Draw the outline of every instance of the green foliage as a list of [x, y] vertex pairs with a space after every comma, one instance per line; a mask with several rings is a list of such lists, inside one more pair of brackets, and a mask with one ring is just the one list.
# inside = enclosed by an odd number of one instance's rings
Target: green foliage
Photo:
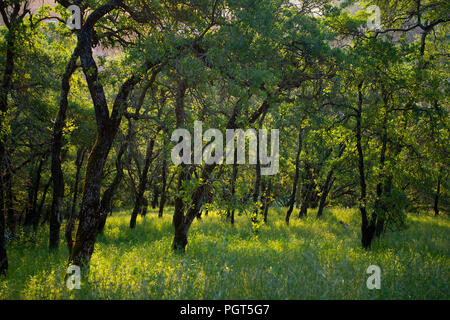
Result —
[[[67, 254], [63, 248], [50, 257], [45, 248], [47, 231], [20, 234], [37, 237], [10, 243], [11, 276], [0, 284], [0, 298], [158, 298], [277, 298], [448, 298], [448, 218], [431, 220], [428, 216], [406, 215], [409, 211], [428, 212], [434, 205], [440, 214], [449, 214], [449, 80], [448, 1], [362, 1], [346, 0], [337, 5], [326, 1], [250, 0], [128, 1], [100, 19], [93, 28], [92, 47], [99, 75], [89, 89], [85, 78], [95, 74], [97, 68], [77, 69], [71, 77], [68, 109], [63, 130], [62, 167], [65, 185], [64, 210], [66, 219], [73, 203], [76, 214], [82, 198], [74, 199], [75, 191], [87, 190], [85, 161], [80, 170], [80, 190], [75, 188], [77, 152], [85, 149], [87, 155], [98, 140], [97, 128], [111, 124], [108, 118], [123, 83], [138, 82], [117, 109], [122, 121], [105, 163], [91, 163], [90, 170], [96, 170], [96, 186], [104, 193], [122, 170], [124, 174], [111, 203], [124, 211], [110, 219], [94, 253], [90, 274], [80, 292], [68, 292], [61, 286]], [[50, 210], [51, 176], [50, 155], [61, 92], [61, 78], [79, 38], [53, 15], [66, 19], [70, 16], [64, 6], [44, 6], [12, 27], [0, 26], [0, 70], [6, 70], [7, 56], [15, 55], [11, 85], [1, 99], [8, 111], [0, 114], [0, 138], [6, 149], [0, 172], [5, 181], [6, 216], [23, 219], [36, 199], [42, 201], [42, 216]], [[235, 179], [232, 166], [220, 164], [206, 176], [203, 164], [177, 167], [170, 162], [171, 134], [179, 126], [191, 131], [195, 120], [201, 120], [205, 128], [271, 129], [280, 129], [280, 167], [278, 175], [271, 178], [271, 188], [257, 193], [255, 165], [239, 165]], [[127, 230], [127, 206], [134, 204], [141, 177], [148, 139], [155, 142], [144, 196], [158, 198], [165, 176], [167, 204], [173, 205], [175, 197], [183, 202], [185, 210], [199, 207], [214, 214], [193, 225], [185, 257], [168, 252], [173, 234], [170, 215], [158, 220], [151, 214], [133, 230]], [[361, 218], [354, 210], [327, 209], [322, 220], [311, 219], [322, 195], [328, 194], [323, 204], [338, 207], [367, 206], [369, 216], [384, 222], [383, 234], [368, 252], [358, 247]], [[381, 292], [368, 292], [363, 285], [366, 266], [379, 263], [386, 275]], [[308, 217], [285, 226], [282, 219], [294, 188], [295, 204], [309, 210]], [[379, 32], [365, 29], [369, 13], [364, 10], [372, 3], [381, 8], [383, 29]], [[83, 2], [84, 17], [89, 15], [105, 1], [92, 0]], [[212, 198], [203, 196], [202, 203], [194, 203], [193, 194], [205, 186]], [[266, 225], [260, 213], [264, 202], [273, 205]], [[92, 100], [103, 96], [104, 91], [105, 111], [94, 108]], [[40, 183], [33, 194], [38, 164], [43, 163]], [[232, 228], [225, 218], [234, 209], [238, 220]], [[127, 146], [121, 161], [116, 162], [121, 146]], [[341, 228], [338, 220], [351, 224], [348, 230]], [[178, 187], [183, 169], [187, 177]], [[23, 1], [6, 1], [7, 7]], [[365, 166], [360, 174], [358, 164]]]
[[[172, 221], [168, 213], [162, 220], [156, 217], [157, 213], [152, 211], [143, 219], [139, 218], [137, 228], [131, 231], [128, 227], [129, 210], [125, 210], [115, 214], [108, 220], [104, 234], [100, 236], [93, 256], [88, 279], [82, 280], [82, 290], [69, 292], [64, 286], [65, 263], [67, 250], [64, 246], [54, 253], [49, 253], [46, 247], [46, 232], [39, 232], [35, 242], [11, 242], [9, 246], [11, 270], [8, 280], [0, 280], [0, 299], [326, 299], [447, 299], [450, 293], [448, 271], [450, 265], [448, 235], [450, 226], [447, 218], [436, 218], [408, 214], [409, 229], [394, 233], [388, 232], [369, 252], [360, 248], [358, 237], [360, 231], [358, 214], [355, 210], [341, 209], [329, 209], [323, 219], [308, 218], [300, 220], [293, 219], [287, 228], [283, 220], [285, 210], [270, 210], [269, 225], [262, 225], [256, 238], [251, 229], [251, 224], [245, 216], [238, 217], [234, 227], [223, 223], [222, 219], [213, 213], [194, 224], [187, 252], [182, 257], [167, 250], [171, 242]], [[373, 264], [381, 267], [381, 290], [367, 290], [366, 285], [366, 269]], [[342, 221], [350, 225], [348, 231], [337, 222]]]
[[374, 210], [380, 220], [384, 221], [384, 230], [397, 231], [402, 230], [406, 228], [407, 216], [406, 212], [410, 209], [411, 205], [407, 198], [406, 194], [400, 190], [394, 187], [393, 189], [388, 192], [384, 192], [380, 198], [376, 201], [370, 204], [371, 210]]

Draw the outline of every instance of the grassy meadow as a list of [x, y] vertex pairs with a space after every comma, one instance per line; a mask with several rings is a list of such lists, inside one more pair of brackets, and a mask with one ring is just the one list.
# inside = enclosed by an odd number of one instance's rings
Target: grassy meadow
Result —
[[[251, 233], [251, 225], [247, 216], [238, 216], [234, 227], [224, 221], [222, 217], [211, 213], [200, 221], [195, 221], [189, 233], [189, 242], [186, 253], [182, 255], [173, 253], [170, 249], [173, 234], [171, 207], [161, 220], [152, 209], [145, 218], [139, 217], [136, 230], [129, 230], [129, 209], [116, 212], [108, 219], [104, 234], [98, 238], [92, 259], [88, 278], [82, 281], [81, 290], [68, 291], [64, 284], [65, 267], [68, 251], [62, 241], [59, 250], [50, 253], [48, 249], [48, 232], [38, 232], [36, 239], [22, 238], [7, 244], [10, 264], [8, 279], [0, 280], [0, 299], [446, 299], [450, 298], [449, 278], [450, 256], [449, 238], [450, 224], [449, 218], [410, 214], [408, 218], [408, 229], [398, 232], [389, 232], [374, 243], [370, 251], [362, 250], [360, 243], [360, 219], [357, 209], [329, 209], [322, 220], [315, 219], [315, 211], [311, 210], [308, 218], [301, 220], [293, 217], [288, 228], [283, 221], [285, 209], [272, 209], [269, 213], [269, 226], [263, 225], [257, 235]], [[365, 270], [371, 265], [378, 265], [381, 269], [381, 290], [368, 290], [366, 286], [367, 275]], [[338, 223], [340, 219], [349, 225], [348, 229]]]

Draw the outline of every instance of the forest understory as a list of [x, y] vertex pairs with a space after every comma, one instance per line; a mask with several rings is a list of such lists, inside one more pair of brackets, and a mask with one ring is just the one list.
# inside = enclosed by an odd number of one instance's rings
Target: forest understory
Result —
[[450, 155], [450, 1], [444, 0], [59, 0], [0, 0], [0, 299], [449, 299]]
[[[190, 240], [185, 254], [177, 254], [170, 250], [173, 228], [171, 218], [171, 207], [163, 218], [158, 218], [156, 210], [150, 210], [145, 218], [138, 217], [138, 225], [134, 231], [128, 228], [130, 210], [117, 211], [108, 219], [103, 235], [99, 236], [91, 263], [88, 278], [82, 281], [81, 290], [68, 290], [64, 284], [67, 249], [63, 245], [56, 252], [48, 252], [46, 232], [39, 232], [33, 242], [25, 237], [8, 243], [11, 270], [8, 279], [0, 282], [0, 299], [288, 299], [447, 299], [450, 295], [449, 279], [450, 257], [450, 245], [448, 236], [450, 225], [448, 218], [414, 214], [409, 214], [407, 221], [408, 227], [400, 232], [388, 232], [367, 251], [360, 247], [360, 226], [357, 210], [337, 208], [326, 209], [323, 219], [318, 219], [314, 216], [315, 210], [311, 210], [311, 216], [303, 219], [293, 218], [288, 228], [284, 222], [285, 207], [271, 209], [268, 216], [268, 225], [263, 225], [256, 236], [247, 217], [237, 215], [235, 227], [225, 222], [223, 216], [213, 213], [193, 223]], [[378, 265], [381, 269], [381, 290], [369, 290], [365, 284], [369, 275], [365, 272], [370, 265]], [[338, 221], [348, 224], [347, 228]]]

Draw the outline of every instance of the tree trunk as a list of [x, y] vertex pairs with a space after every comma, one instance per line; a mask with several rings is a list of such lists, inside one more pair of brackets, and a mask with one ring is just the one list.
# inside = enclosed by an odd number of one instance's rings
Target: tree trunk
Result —
[[76, 62], [78, 57], [78, 46], [74, 51], [67, 65], [62, 81], [58, 114], [55, 121], [53, 131], [52, 152], [51, 167], [53, 187], [53, 195], [50, 216], [50, 222], [49, 245], [50, 249], [54, 249], [58, 247], [60, 238], [61, 214], [61, 208], [63, 203], [64, 193], [64, 179], [62, 169], [61, 151], [63, 142], [63, 129], [65, 125], [66, 116], [68, 104], [68, 96], [70, 89], [70, 79], [77, 68]]
[[77, 229], [75, 242], [72, 249], [69, 261], [74, 264], [83, 267], [88, 265], [93, 251], [98, 227], [100, 219], [99, 208], [100, 189], [103, 176], [103, 168], [114, 136], [116, 131], [112, 129], [111, 131], [99, 134], [91, 152], [87, 165], [83, 197], [79, 215], [79, 224]]
[[318, 218], [322, 217], [324, 208], [325, 208], [326, 200], [331, 189], [333, 180], [333, 176], [334, 170], [332, 169], [331, 168], [327, 175], [326, 181], [323, 187], [321, 196], [320, 198], [318, 211], [317, 216]]
[[[187, 233], [189, 228], [186, 224], [184, 213], [184, 201], [179, 195], [182, 190], [183, 181], [186, 180], [186, 171], [187, 169], [185, 164], [181, 163], [179, 170], [177, 190], [175, 198], [174, 208], [173, 223], [175, 231], [174, 239], [172, 245], [172, 249], [175, 251], [184, 251], [187, 244]], [[176, 121], [176, 128], [179, 129], [184, 128], [185, 124], [185, 96], [188, 84], [187, 79], [184, 78], [179, 80], [177, 89], [175, 109]], [[178, 142], [181, 142], [181, 136]]]
[[231, 225], [234, 225], [235, 220], [236, 192], [236, 183], [238, 171], [237, 156], [237, 148], [235, 148], [234, 151], [234, 158], [232, 175], [231, 182], [231, 196], [233, 203], [233, 207], [231, 211], [230, 217], [230, 221]]
[[313, 185], [313, 189], [311, 190], [310, 197], [310, 208], [316, 209], [318, 207], [320, 198], [319, 196], [319, 192], [317, 190], [317, 184], [314, 183]]
[[314, 188], [315, 188], [314, 178], [312, 174], [308, 173], [308, 177], [309, 181], [306, 185], [306, 188], [304, 185], [302, 188], [302, 192], [301, 203], [298, 218], [303, 218], [307, 216], [307, 211], [310, 206], [312, 196]]
[[263, 178], [261, 178], [261, 193], [260, 198], [261, 208], [260, 206], [261, 211], [260, 211], [262, 216], [264, 213], [266, 201], [266, 181], [265, 177]]
[[[209, 188], [207, 192], [206, 190], [206, 199], [205, 203], [207, 204], [211, 204], [213, 201], [214, 195], [213, 188]], [[204, 213], [205, 217], [208, 216], [209, 212], [209, 210], [210, 209], [206, 208]]]
[[198, 215], [201, 208], [203, 197], [205, 193], [209, 186], [210, 176], [215, 167], [215, 163], [211, 165], [206, 165], [203, 170], [202, 177], [203, 183], [195, 189], [192, 195], [192, 200], [186, 215], [181, 217], [177, 215], [177, 220], [175, 220], [175, 214], [174, 216], [175, 236], [172, 245], [172, 250], [179, 252], [184, 252], [187, 244], [187, 235], [190, 227], [193, 221]]
[[[0, 276], [4, 275], [5, 277], [7, 274], [8, 266], [8, 262], [6, 249], [5, 230], [5, 225], [4, 202], [3, 179], [3, 175], [0, 169], [0, 275]], [[0, 167], [1, 169], [1, 162], [3, 157], [4, 149], [2, 141], [0, 141]]]
[[436, 193], [434, 199], [434, 208], [435, 216], [439, 216], [439, 201], [440, 195], [441, 181], [441, 177], [443, 169], [441, 168], [439, 172], [439, 175], [437, 180]]
[[264, 222], [267, 224], [268, 211], [271, 203], [270, 196], [271, 194], [272, 182], [270, 178], [267, 180], [269, 180], [266, 184], [264, 193], [263, 212]]
[[[38, 209], [38, 211], [34, 221], [33, 222], [33, 228], [36, 230], [38, 226], [39, 222], [42, 212], [43, 208], [45, 204], [46, 198], [48, 191], [49, 188], [52, 182], [52, 178], [50, 175], [50, 177], [46, 185], [45, 185], [43, 193], [41, 199]], [[42, 223], [43, 224], [47, 221], [48, 221], [49, 214], [47, 208], [46, 210], [46, 215], [45, 215], [43, 220]]]
[[142, 201], [141, 212], [142, 213], [140, 213], [142, 217], [145, 217], [147, 213], [149, 202], [148, 204], [148, 199], [147, 197], [143, 197]]
[[123, 83], [116, 97], [110, 114], [104, 90], [99, 80], [97, 65], [93, 57], [92, 47], [93, 27], [99, 19], [120, 5], [121, 1], [113, 1], [97, 8], [89, 15], [78, 37], [78, 45], [80, 49], [81, 64], [94, 106], [97, 125], [97, 137], [88, 160], [82, 201], [79, 216], [79, 223], [76, 235], [76, 239], [69, 260], [69, 264], [74, 264], [83, 267], [88, 267], [93, 252], [100, 220], [100, 191], [103, 178], [103, 171], [106, 160], [122, 119], [123, 110], [127, 108], [127, 102], [130, 92], [140, 80], [133, 75]]
[[135, 201], [135, 205], [131, 217], [130, 224], [130, 228], [135, 229], [137, 216], [142, 209], [142, 205], [144, 194], [147, 184], [147, 178], [152, 158], [153, 151], [154, 145], [154, 140], [155, 139], [151, 138], [147, 147], [144, 165], [139, 182], [138, 193]]
[[[93, 251], [100, 219], [100, 190], [103, 177], [103, 169], [110, 149], [115, 136], [117, 132], [121, 116], [117, 120], [113, 119], [108, 121], [99, 128], [97, 139], [90, 154], [86, 170], [86, 174], [83, 197], [79, 215], [79, 223], [76, 235], [76, 240], [73, 247], [69, 262], [79, 266], [88, 266]], [[125, 104], [131, 87], [126, 83], [119, 94], [121, 103]]]
[[[375, 231], [375, 236], [380, 236], [385, 230], [386, 219], [388, 212], [389, 209], [386, 204], [382, 201], [380, 202], [381, 206], [380, 210], [381, 209], [384, 215], [382, 220], [378, 214], [377, 216]], [[389, 175], [386, 180], [384, 184], [384, 189], [383, 191], [385, 195], [389, 195], [391, 192], [393, 179], [391, 175]]]
[[[3, 77], [0, 89], [0, 128], [2, 128], [6, 125], [5, 121], [8, 110], [8, 99], [12, 86], [13, 75], [15, 68], [16, 42], [16, 33], [25, 16], [25, 13], [18, 15], [22, 6], [22, 2], [16, 2], [6, 5], [4, 9], [9, 11], [10, 7], [14, 7], [10, 10], [9, 21], [2, 21], [9, 28], [4, 37], [6, 41], [5, 50], [6, 51], [4, 60]], [[4, 181], [5, 157], [7, 137], [3, 135], [2, 129], [0, 132], [0, 275], [7, 275], [8, 265], [5, 238], [5, 232], [7, 221], [5, 221], [5, 203], [7, 218], [11, 224], [12, 232], [15, 232], [14, 213], [12, 209], [12, 195], [11, 176], [9, 171], [5, 174], [10, 177], [8, 181]], [[7, 188], [7, 198], [4, 197], [4, 189]]]
[[162, 187], [160, 200], [158, 217], [162, 219], [165, 204], [166, 200], [166, 194], [167, 174], [167, 164], [166, 155], [163, 151], [162, 158], [163, 156], [162, 163], [162, 175], [161, 173], [162, 181]]
[[[89, 62], [83, 62], [84, 59], [90, 59], [95, 64], [92, 57], [92, 52], [89, 47], [90, 57], [82, 57], [83, 69], [89, 85], [95, 108], [100, 110], [96, 110], [96, 113], [103, 111], [106, 118], [97, 119], [98, 126], [97, 127], [98, 132], [96, 140], [93, 146], [87, 163], [85, 181], [82, 201], [79, 216], [79, 224], [77, 229], [75, 242], [69, 260], [69, 264], [73, 264], [84, 267], [88, 266], [93, 252], [96, 239], [97, 232], [101, 218], [100, 211], [100, 190], [103, 179], [103, 169], [121, 121], [122, 115], [119, 109], [125, 106], [130, 92], [137, 82], [133, 76], [123, 84], [115, 100], [111, 117], [108, 117], [106, 101], [102, 88], [98, 87], [97, 72], [92, 73], [93, 67]], [[97, 90], [101, 92], [97, 94]]]
[[292, 187], [292, 191], [291, 196], [289, 202], [289, 206], [286, 214], [285, 221], [288, 226], [289, 224], [290, 217], [293, 211], [295, 202], [295, 196], [296, 196], [299, 177], [300, 169], [300, 156], [302, 149], [302, 145], [303, 133], [300, 129], [299, 132], [298, 141], [298, 145], [295, 163], [295, 174]]
[[[217, 164], [210, 165], [205, 165], [201, 176], [203, 183], [194, 190], [191, 198], [192, 200], [186, 215], [184, 215], [184, 202], [178, 197], [175, 199], [175, 208], [173, 220], [175, 231], [174, 239], [172, 245], [172, 250], [179, 252], [184, 252], [188, 242], [187, 240], [187, 236], [190, 226], [197, 215], [201, 207], [203, 197], [210, 184], [211, 175]], [[180, 128], [180, 124], [184, 124], [184, 95], [186, 88], [185, 86], [181, 100], [179, 95], [177, 98], [176, 110], [177, 120], [177, 127]], [[236, 124], [235, 124], [239, 109], [239, 102], [233, 107], [233, 112], [227, 124], [226, 128], [231, 129], [236, 129]], [[183, 165], [181, 165], [182, 169], [179, 181], [178, 190], [181, 190], [181, 183], [183, 176]]]
[[[317, 216], [318, 218], [322, 217], [324, 208], [325, 208], [326, 200], [334, 182], [333, 176], [335, 167], [331, 167], [330, 170], [327, 175], [326, 181], [323, 187], [322, 192], [320, 199], [318, 211]], [[338, 159], [341, 158], [345, 149], [345, 145], [343, 144], [342, 143], [339, 150]]]
[[[30, 183], [27, 188], [27, 193], [28, 197], [25, 201], [25, 206], [24, 210], [25, 216], [23, 223], [24, 228], [25, 227], [26, 231], [29, 231], [29, 228], [28, 228], [31, 215], [32, 215], [33, 198], [34, 192], [34, 187], [36, 178], [35, 177], [36, 171], [37, 171], [35, 167], [30, 167], [32, 168], [29, 168], [30, 179]], [[20, 225], [20, 221], [19, 219], [19, 223]]]
[[153, 196], [152, 207], [154, 210], [158, 205], [158, 200], [160, 195], [160, 191], [157, 185], [155, 185], [154, 188]]
[[14, 199], [12, 187], [12, 178], [10, 165], [8, 165], [7, 172], [5, 175], [5, 182], [4, 184], [6, 188], [5, 192], [6, 196], [6, 224], [10, 233], [15, 236], [16, 231], [17, 219], [14, 208]]
[[[383, 126], [382, 145], [380, 157], [379, 173], [378, 182], [376, 188], [377, 197], [375, 201], [375, 208], [373, 209], [377, 211], [377, 218], [375, 230], [375, 236], [380, 236], [384, 229], [384, 224], [387, 212], [387, 207], [386, 209], [382, 199], [383, 191], [383, 187], [386, 182], [386, 176], [385, 178], [384, 168], [386, 156], [387, 146], [387, 110], [385, 110], [386, 113], [383, 120]], [[382, 213], [382, 215], [379, 214]]]
[[[209, 213], [209, 209], [207, 205], [212, 203], [214, 194], [213, 189], [214, 191], [213, 187], [210, 186], [205, 192], [204, 201], [205, 206], [206, 205], [204, 210], [204, 214], [205, 218]], [[198, 219], [201, 219], [201, 215], [202, 213], [200, 210], [198, 217]], [[227, 211], [227, 219], [229, 218], [228, 213]]]
[[306, 196], [303, 200], [300, 207], [299, 214], [298, 218], [303, 218], [307, 216], [307, 212], [309, 204], [308, 200], [308, 196]]
[[362, 246], [366, 249], [370, 248], [372, 240], [374, 235], [375, 229], [375, 219], [372, 219], [369, 221], [366, 209], [366, 186], [364, 164], [364, 157], [362, 147], [362, 105], [363, 101], [362, 94], [362, 87], [363, 83], [361, 82], [358, 87], [358, 107], [356, 115], [356, 137], [358, 157], [358, 165], [360, 185], [360, 195], [359, 204], [362, 221], [361, 228], [362, 236], [361, 240]]
[[73, 240], [72, 235], [74, 226], [76, 206], [78, 197], [78, 191], [79, 187], [78, 187], [81, 169], [84, 161], [85, 153], [85, 149], [86, 148], [82, 147], [77, 150], [77, 154], [75, 163], [76, 167], [76, 173], [75, 182], [73, 190], [73, 195], [71, 211], [68, 219], [65, 231], [65, 236], [67, 245], [70, 253], [72, 249], [73, 245]]
[[252, 216], [251, 215], [251, 220], [253, 224], [257, 224], [258, 222], [258, 216], [259, 210], [258, 201], [260, 200], [261, 178], [261, 166], [259, 154], [260, 154], [260, 142], [259, 135], [257, 132], [256, 136], [257, 152], [257, 162], [255, 168], [255, 182], [253, 196], [253, 202], [255, 206], [257, 206], [254, 210]]
[[420, 56], [423, 57], [425, 52], [426, 44], [426, 39], [429, 32], [428, 30], [424, 30], [421, 35], [420, 53]]
[[33, 225], [33, 221], [37, 218], [34, 217], [38, 214], [37, 209], [37, 205], [38, 195], [41, 177], [42, 168], [45, 161], [45, 159], [41, 159], [39, 162], [35, 172], [34, 172], [32, 180], [31, 197], [31, 205], [29, 210], [27, 213], [26, 218], [25, 216], [24, 226], [28, 227], [32, 225]]
[[297, 193], [296, 197], [297, 201], [295, 201], [295, 205], [296, 209], [298, 209], [299, 211], [302, 197], [302, 191], [303, 187], [301, 188], [297, 187]]
[[123, 177], [123, 171], [122, 158], [127, 148], [128, 144], [129, 143], [125, 142], [121, 146], [117, 155], [116, 162], [116, 174], [113, 181], [109, 187], [104, 192], [101, 200], [100, 207], [100, 220], [97, 232], [103, 232], [106, 223], [107, 217], [112, 211], [112, 199]]
[[235, 148], [233, 152], [234, 161], [233, 164], [232, 170], [232, 174], [230, 178], [230, 192], [228, 201], [231, 202], [232, 208], [227, 210], [227, 218], [233, 226], [234, 220], [236, 201], [235, 195], [236, 191], [237, 168], [237, 148]]
[[187, 234], [189, 227], [187, 227], [184, 215], [184, 202], [182, 198], [178, 195], [182, 188], [183, 181], [185, 180], [185, 171], [186, 169], [183, 163], [180, 167], [181, 172], [179, 173], [177, 189], [178, 190], [175, 199], [174, 207], [173, 224], [175, 229], [175, 233], [174, 238], [172, 245], [172, 249], [175, 251], [180, 251], [184, 252], [185, 248], [187, 244]]

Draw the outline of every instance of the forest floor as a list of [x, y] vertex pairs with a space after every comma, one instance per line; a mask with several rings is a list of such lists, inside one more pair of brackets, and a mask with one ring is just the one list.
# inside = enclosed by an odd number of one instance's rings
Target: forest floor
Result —
[[[31, 240], [25, 236], [8, 244], [10, 271], [7, 279], [0, 280], [0, 299], [450, 299], [449, 271], [450, 263], [450, 218], [409, 214], [407, 230], [386, 233], [381, 239], [376, 241], [370, 251], [362, 250], [360, 243], [360, 218], [357, 210], [336, 208], [325, 211], [323, 219], [317, 221], [314, 209], [305, 220], [292, 217], [288, 228], [283, 221], [285, 209], [272, 209], [269, 213], [269, 224], [262, 226], [257, 236], [252, 233], [249, 219], [245, 216], [238, 216], [234, 228], [215, 213], [194, 222], [189, 234], [189, 243], [185, 255], [175, 254], [170, 249], [173, 233], [171, 214], [173, 209], [169, 207], [164, 217], [159, 219], [154, 209], [144, 218], [139, 217], [136, 229], [129, 230], [130, 209], [116, 212], [108, 219], [104, 234], [98, 237], [90, 268], [89, 277], [83, 281], [80, 290], [69, 291], [64, 284], [65, 267], [68, 253], [65, 243], [61, 242], [59, 250], [50, 253], [47, 247], [48, 231], [40, 232], [36, 239]], [[369, 290], [365, 284], [369, 275], [365, 272], [371, 264], [381, 267], [381, 289]], [[343, 221], [349, 225], [348, 229], [338, 222]]]

